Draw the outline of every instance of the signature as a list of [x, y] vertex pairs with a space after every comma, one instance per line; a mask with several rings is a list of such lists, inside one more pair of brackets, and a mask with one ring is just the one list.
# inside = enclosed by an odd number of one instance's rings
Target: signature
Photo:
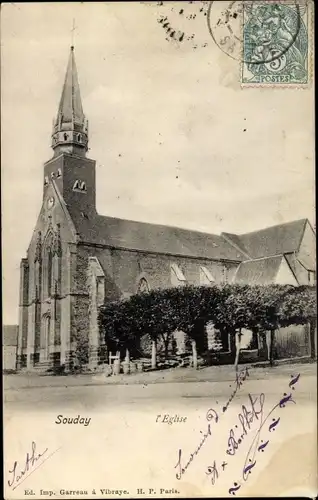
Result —
[[254, 398], [250, 393], [248, 395], [249, 401], [246, 406], [242, 404], [241, 411], [238, 415], [239, 426], [235, 424], [235, 427], [230, 429], [229, 433], [227, 454], [233, 456], [236, 452], [241, 444], [244, 438], [252, 428], [252, 425], [255, 420], [259, 420], [261, 426], [263, 422], [263, 410], [265, 399], [265, 394], [261, 393]]
[[[281, 417], [273, 412], [283, 409], [287, 404], [291, 403], [296, 404], [291, 391], [289, 395], [286, 391], [279, 400], [264, 417], [263, 411], [265, 400], [264, 392], [254, 396], [248, 393], [248, 402], [241, 406], [241, 410], [237, 415], [237, 423], [229, 430], [226, 453], [229, 456], [234, 456], [238, 451], [243, 440], [252, 430], [256, 431], [251, 444], [246, 455], [242, 470], [242, 478], [245, 483], [256, 465], [256, 454], [264, 452], [270, 442], [270, 436], [268, 435], [261, 440], [263, 432], [273, 433], [281, 421]], [[219, 469], [214, 459], [213, 466], [207, 467], [206, 475], [210, 476], [211, 483], [214, 485], [219, 476]], [[228, 492], [233, 495], [240, 489], [242, 485], [239, 481], [235, 481]], [[288, 387], [294, 390], [295, 386], [299, 380], [300, 374], [292, 376]], [[222, 467], [223, 471], [227, 463], [223, 461]], [[255, 422], [259, 425], [255, 428]]]
[[[10, 478], [8, 480], [8, 486], [14, 490], [29, 476], [38, 468], [49, 458], [59, 450], [54, 450], [56, 451], [47, 456], [48, 448], [40, 453], [36, 451], [36, 443], [32, 440], [31, 453], [27, 452], [26, 457], [21, 466], [18, 462], [19, 461], [15, 461], [12, 467], [9, 471]], [[41, 458], [45, 456], [44, 460]]]
[[[182, 476], [186, 471], [192, 462], [194, 458], [198, 455], [203, 445], [207, 441], [208, 437], [212, 435], [211, 430], [211, 425], [212, 424], [208, 423], [207, 430], [203, 435], [203, 437], [200, 441], [199, 445], [196, 448], [192, 454], [191, 452], [189, 459], [183, 467], [181, 462], [182, 456], [182, 449], [179, 449], [178, 456], [178, 461], [175, 467], [178, 471], [176, 474], [176, 479], [180, 480]], [[219, 418], [217, 413], [214, 409], [209, 409], [206, 415], [206, 420], [210, 423], [213, 419], [217, 423]]]
[[[254, 431], [252, 442], [247, 452], [242, 470], [242, 481], [247, 481], [256, 464], [256, 453], [263, 453], [269, 444], [270, 440], [268, 435], [261, 440], [262, 433], [266, 431], [272, 433], [281, 422], [281, 417], [273, 412], [283, 409], [287, 404], [291, 403], [296, 404], [291, 391], [289, 394], [285, 391], [277, 402], [264, 417], [265, 394], [262, 392], [255, 395], [248, 393], [248, 399], [246, 403], [242, 405], [237, 415], [235, 424], [228, 430], [226, 453], [228, 460], [233, 460], [229, 457], [236, 455], [244, 439]], [[220, 417], [215, 409], [210, 408], [205, 416], [208, 423], [207, 432], [200, 431], [203, 437], [193, 453], [191, 453], [187, 462], [183, 462], [182, 457], [182, 449], [179, 449], [178, 457], [178, 461], [175, 467], [177, 470], [176, 477], [179, 481], [194, 459], [199, 453], [203, 445], [212, 434], [211, 429], [211, 421], [217, 424], [227, 409], [234, 398], [238, 390], [249, 375], [247, 367], [236, 375], [236, 385], [226, 404], [222, 408], [222, 412]], [[225, 460], [219, 462], [213, 460], [212, 465], [208, 465], [206, 474], [209, 478], [213, 486], [218, 479], [220, 474], [228, 464]], [[234, 481], [232, 486], [228, 491], [230, 495], [235, 495], [242, 485], [239, 481]], [[300, 374], [291, 377], [288, 388], [294, 390], [300, 378]]]
[[[194, 459], [199, 453], [203, 445], [207, 441], [208, 437], [212, 435], [211, 430], [211, 425], [210, 423], [213, 419], [216, 424], [219, 419], [218, 413], [211, 407], [206, 414], [206, 419], [209, 423], [206, 431], [204, 434], [201, 430], [200, 433], [204, 435], [201, 439], [199, 444], [194, 451], [190, 455], [188, 460], [183, 467], [182, 464], [182, 449], [179, 449], [178, 454], [178, 462], [174, 468], [177, 469], [176, 477], [179, 481]], [[236, 385], [235, 388], [226, 404], [223, 406], [222, 410], [223, 414], [227, 409], [231, 402], [235, 396], [238, 390], [249, 375], [248, 369], [247, 367], [237, 373], [235, 381]], [[212, 474], [213, 472], [213, 477], [217, 478], [218, 476], [216, 469], [216, 467], [211, 467], [207, 469], [213, 471], [206, 474]], [[222, 468], [225, 463], [223, 461]]]
[[[285, 407], [287, 403], [296, 403], [293, 398], [291, 392], [290, 394], [284, 393], [283, 397], [273, 407], [264, 418], [262, 409], [259, 414], [259, 425], [246, 456], [242, 470], [242, 479], [246, 482], [257, 463], [255, 458], [257, 452], [264, 452], [264, 451], [270, 442], [270, 439], [265, 440], [260, 440], [262, 431], [265, 427], [266, 422], [268, 432], [273, 432], [279, 424], [281, 419], [280, 417], [272, 418], [271, 423], [268, 423], [269, 418], [276, 409], [281, 409]], [[237, 480], [230, 489], [229, 487], [228, 493], [234, 495], [241, 488], [242, 484], [241, 485]], [[235, 440], [233, 436], [233, 449], [238, 449], [240, 439]], [[300, 375], [299, 375], [293, 379], [294, 382], [299, 380]], [[255, 412], [256, 417], [258, 416]]]

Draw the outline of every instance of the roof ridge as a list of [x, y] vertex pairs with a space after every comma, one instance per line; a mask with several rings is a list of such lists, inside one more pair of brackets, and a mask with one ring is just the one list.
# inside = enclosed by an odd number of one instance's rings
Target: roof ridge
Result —
[[172, 229], [176, 229], [184, 231], [188, 231], [192, 233], [196, 233], [198, 234], [210, 236], [214, 236], [220, 238], [221, 238], [221, 234], [209, 233], [210, 232], [200, 231], [190, 228], [188, 228], [161, 223], [152, 222], [129, 219], [118, 217], [106, 215], [104, 215], [97, 213], [98, 218], [99, 217], [122, 221], [127, 222], [142, 224], [163, 227], [167, 227]]
[[[256, 230], [244, 233], [237, 234], [238, 238], [239, 237], [250, 235], [264, 231], [268, 231], [268, 230], [280, 227], [289, 226], [287, 225], [299, 223], [301, 222], [305, 224], [308, 220], [308, 218], [301, 218], [303, 219], [299, 219], [283, 223], [265, 227], [261, 229]], [[234, 234], [236, 233], [231, 233]]]
[[256, 258], [252, 258], [241, 262], [241, 264], [247, 263], [249, 262], [253, 262], [270, 259], [277, 258], [283, 258], [284, 256], [284, 254], [282, 253], [280, 254], [275, 254], [268, 256], [260, 257]]

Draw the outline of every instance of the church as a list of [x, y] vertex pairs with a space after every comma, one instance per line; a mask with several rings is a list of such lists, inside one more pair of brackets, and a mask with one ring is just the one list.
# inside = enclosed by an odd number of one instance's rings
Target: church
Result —
[[83, 111], [73, 48], [71, 47], [59, 108], [53, 125], [51, 146], [54, 154], [43, 166], [43, 202], [25, 258], [21, 259], [17, 365], [18, 369], [43, 370], [53, 366], [68, 366], [77, 348], [77, 340], [86, 341], [88, 366], [95, 367], [104, 360], [107, 348], [98, 328], [98, 308], [106, 301], [120, 299], [145, 290], [190, 284], [199, 285], [227, 282], [259, 284], [276, 283], [298, 285], [315, 283], [315, 233], [307, 218], [240, 235], [225, 233], [217, 235], [174, 227], [122, 219], [100, 215], [96, 209], [96, 176], [95, 161], [87, 157], [89, 134], [88, 124]]

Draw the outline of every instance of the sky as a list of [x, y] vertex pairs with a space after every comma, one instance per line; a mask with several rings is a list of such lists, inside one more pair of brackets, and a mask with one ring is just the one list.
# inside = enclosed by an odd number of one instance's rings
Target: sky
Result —
[[[25, 257], [42, 203], [43, 163], [51, 158], [50, 140], [53, 120], [57, 112], [72, 38], [73, 18], [76, 22], [73, 40], [84, 112], [89, 121], [89, 157], [97, 161], [97, 209], [100, 214], [183, 227], [218, 234], [222, 231], [242, 233], [306, 217], [314, 224], [314, 153], [313, 90], [289, 88], [240, 88], [240, 63], [227, 56], [214, 42], [207, 27], [206, 2], [126, 3], [39, 3], [9, 3], [2, 5], [1, 28], [1, 94], [3, 302], [3, 320], [5, 324], [18, 323], [19, 267], [21, 258]], [[181, 42], [166, 34], [163, 23], [157, 22], [165, 16], [176, 33], [185, 33]]]

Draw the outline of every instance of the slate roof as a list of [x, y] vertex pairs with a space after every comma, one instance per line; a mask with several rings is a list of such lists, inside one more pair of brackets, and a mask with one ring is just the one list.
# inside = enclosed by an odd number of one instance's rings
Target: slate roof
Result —
[[299, 220], [266, 228], [262, 230], [252, 232], [240, 235], [235, 235], [227, 233], [222, 233], [227, 239], [231, 239], [235, 245], [239, 246], [243, 252], [247, 254], [251, 259], [255, 259], [277, 255], [281, 255], [287, 253], [291, 253], [298, 250], [303, 236], [307, 219]]
[[17, 346], [18, 325], [3, 325], [2, 330], [2, 342], [3, 346]]
[[236, 261], [238, 262], [247, 259], [242, 253], [219, 235], [210, 234], [176, 227], [128, 220], [98, 215], [89, 215], [83, 216], [80, 211], [69, 207], [70, 214], [81, 241], [88, 243], [127, 249], [192, 257], [197, 257], [211, 259], [223, 259]]
[[278, 272], [281, 263], [285, 256], [279, 255], [279, 256], [247, 261], [240, 263], [234, 278], [234, 282], [238, 284], [264, 285], [273, 283]]

